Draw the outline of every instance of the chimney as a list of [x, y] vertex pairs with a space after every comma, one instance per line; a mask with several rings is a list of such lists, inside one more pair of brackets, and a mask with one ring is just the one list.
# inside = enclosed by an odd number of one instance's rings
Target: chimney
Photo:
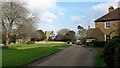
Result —
[[114, 9], [114, 7], [112, 6], [109, 7], [109, 12], [113, 11]]

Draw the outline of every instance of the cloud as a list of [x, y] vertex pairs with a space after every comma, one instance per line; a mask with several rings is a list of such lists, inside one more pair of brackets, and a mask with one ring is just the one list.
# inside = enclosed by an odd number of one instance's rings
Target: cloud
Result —
[[80, 16], [72, 16], [71, 18], [73, 22], [78, 23], [79, 23], [81, 19], [80, 20]]
[[56, 4], [56, 0], [28, 0], [29, 5], [28, 6], [28, 7], [31, 11], [36, 13], [40, 15], [40, 22], [36, 25], [38, 25], [37, 28], [40, 29], [44, 30], [45, 31], [50, 31], [54, 30], [56, 33], [58, 30], [59, 29], [62, 27], [58, 27], [53, 23], [58, 19], [64, 18], [64, 10]]
[[61, 11], [58, 12], [58, 17], [60, 18], [64, 18], [64, 13]]
[[40, 15], [40, 23], [44, 23], [48, 24], [46, 23], [51, 23], [56, 19], [57, 15], [50, 11], [55, 10], [56, 6], [56, 0], [28, 0], [28, 7], [31, 11], [36, 13]]
[[114, 3], [109, 2], [105, 3], [107, 2], [103, 3], [102, 3], [92, 6], [91, 11], [91, 17], [92, 15], [94, 19], [96, 19], [104, 15], [109, 12], [108, 10], [109, 6], [112, 6], [116, 9], [118, 6], [118, 2], [112, 2]]
[[28, 0], [29, 5], [27, 6], [31, 9], [35, 9], [46, 10], [53, 9], [56, 5], [56, 0]]
[[108, 11], [108, 7], [112, 5], [113, 6], [115, 7], [113, 8], [117, 8], [118, 7], [118, 3], [114, 3], [116, 2], [112, 3], [101, 3], [96, 5], [92, 7], [92, 10], [97, 11], [103, 12], [107, 12]]
[[86, 16], [82, 15], [83, 16], [71, 16], [71, 20], [75, 23], [80, 23], [85, 21], [86, 20]]
[[49, 12], [45, 12], [40, 16], [41, 20], [40, 22], [43, 23], [52, 23], [54, 19], [55, 20], [56, 19], [56, 15], [53, 13]]
[[41, 23], [41, 25], [39, 25], [40, 29], [43, 29], [45, 31], [53, 31], [51, 30], [55, 29], [57, 28], [52, 24], [47, 24]]
[[92, 10], [97, 11], [106, 12], [106, 7], [108, 7], [108, 3], [105, 4], [103, 3], [96, 5], [92, 7]]
[[85, 29], [88, 25], [88, 23], [89, 21], [85, 15], [81, 15], [83, 16], [71, 16], [71, 20], [75, 23], [74, 24], [83, 26]]

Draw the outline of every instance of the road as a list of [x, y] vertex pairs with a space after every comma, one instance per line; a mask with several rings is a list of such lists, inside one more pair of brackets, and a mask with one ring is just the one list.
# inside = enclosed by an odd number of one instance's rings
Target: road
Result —
[[96, 62], [95, 64], [96, 60], [96, 57], [99, 51], [99, 49], [95, 48], [83, 48], [78, 45], [73, 45], [75, 46], [71, 46], [67, 48], [63, 49], [59, 52], [43, 59], [41, 60], [39, 60], [30, 64], [26, 65], [29, 66], [96, 66]]

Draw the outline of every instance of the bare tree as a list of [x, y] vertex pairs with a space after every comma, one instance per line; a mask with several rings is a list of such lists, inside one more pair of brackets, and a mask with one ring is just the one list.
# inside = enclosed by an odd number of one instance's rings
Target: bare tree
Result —
[[33, 27], [35, 23], [36, 23], [38, 19], [35, 15], [30, 13], [28, 9], [26, 8], [26, 4], [28, 3], [24, 3], [19, 1], [20, 2], [2, 2], [2, 8], [1, 6], [2, 10], [1, 8], [2, 15], [0, 17], [1, 22], [0, 23], [2, 23], [2, 30], [5, 35], [6, 41], [5, 39], [5, 44], [3, 45], [8, 46], [9, 45], [10, 39], [12, 35], [14, 29], [14, 32], [16, 30], [17, 31], [21, 29], [23, 33], [24, 32], [28, 32], [33, 31], [31, 30], [35, 27]]
[[57, 32], [59, 34], [63, 35], [67, 34], [70, 30], [65, 28], [66, 29], [62, 29]]
[[[39, 18], [35, 16], [37, 15], [33, 15], [31, 16], [30, 17], [26, 19], [26, 21], [18, 26], [14, 31], [17, 35], [18, 37], [26, 39], [25, 38], [27, 38], [29, 36], [29, 38], [32, 38], [32, 36], [37, 35], [36, 29], [37, 29], [35, 25], [37, 24], [34, 24], [38, 21], [34, 20], [35, 19]], [[34, 18], [35, 17], [37, 18]], [[27, 36], [27, 37], [26, 37], [26, 36]]]
[[87, 30], [83, 28], [83, 27], [79, 25], [77, 28], [78, 28], [78, 31], [77, 36], [80, 41], [81, 39], [81, 42], [84, 42], [86, 40], [86, 36]]
[[78, 36], [79, 38], [83, 38], [87, 36], [86, 35], [87, 30], [83, 28], [84, 29], [79, 30], [78, 32]]

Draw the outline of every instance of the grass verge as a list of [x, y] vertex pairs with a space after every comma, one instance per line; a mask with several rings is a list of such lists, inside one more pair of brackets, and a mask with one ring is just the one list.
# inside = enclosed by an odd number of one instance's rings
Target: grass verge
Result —
[[2, 54], [2, 64], [3, 68], [5, 66], [19, 66], [27, 64], [31, 62], [42, 58], [56, 52], [60, 50], [59, 49], [53, 48], [49, 48], [45, 47], [47, 48], [38, 48], [24, 49], [20, 50], [16, 49], [8, 49], [10, 48], [6, 49], [3, 49]]
[[85, 45], [81, 47], [88, 48], [99, 48], [100, 51], [96, 59], [96, 62], [97, 68], [107, 68], [107, 67], [104, 61], [104, 53], [103, 48], [105, 47], [99, 46], [92, 46], [94, 45], [90, 46]]
[[97, 64], [97, 68], [107, 68], [107, 67], [104, 61], [104, 55], [103, 48], [101, 48], [99, 54], [98, 53], [96, 64]]
[[10, 48], [2, 48], [2, 65], [3, 67], [1, 68], [7, 68], [5, 67], [9, 68], [7, 67], [13, 67], [11, 68], [18, 66], [16, 67], [21, 66], [22, 66], [32, 62], [36, 60], [38, 60], [50, 55], [60, 50], [60, 49], [57, 48], [60, 47], [67, 47], [71, 45], [64, 43], [59, 43], [61, 44], [57, 43], [52, 43], [50, 44], [28, 44], [30, 45], [26, 44], [13, 44], [8, 47]]

